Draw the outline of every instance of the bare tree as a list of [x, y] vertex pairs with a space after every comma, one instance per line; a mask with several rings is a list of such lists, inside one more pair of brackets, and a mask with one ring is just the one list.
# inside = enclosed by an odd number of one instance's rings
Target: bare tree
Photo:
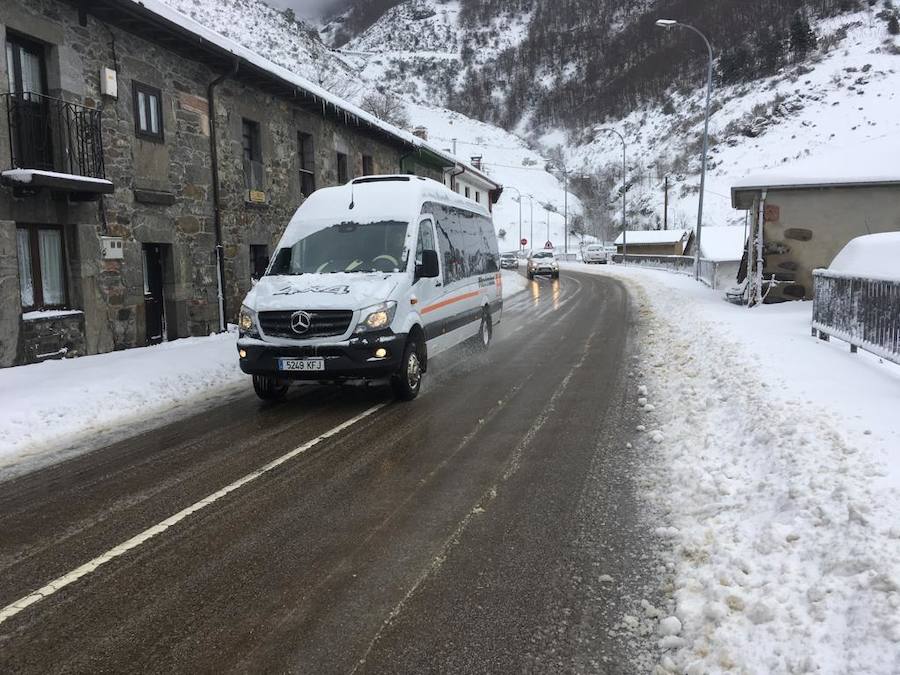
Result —
[[362, 108], [382, 120], [401, 128], [409, 127], [410, 121], [407, 109], [402, 99], [398, 96], [388, 91], [375, 90], [365, 95], [360, 103]]

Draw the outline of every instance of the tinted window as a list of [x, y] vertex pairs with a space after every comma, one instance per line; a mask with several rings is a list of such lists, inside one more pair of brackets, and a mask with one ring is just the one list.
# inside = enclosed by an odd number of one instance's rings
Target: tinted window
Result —
[[482, 215], [444, 205], [431, 203], [423, 206], [423, 211], [435, 215], [438, 251], [444, 263], [444, 282], [448, 283], [473, 276], [496, 272], [498, 268], [498, 259], [499, 255], [493, 226], [489, 218]]

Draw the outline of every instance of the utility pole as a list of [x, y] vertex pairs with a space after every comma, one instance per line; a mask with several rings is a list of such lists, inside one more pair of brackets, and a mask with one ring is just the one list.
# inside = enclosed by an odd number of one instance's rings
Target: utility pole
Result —
[[568, 170], [564, 168], [564, 259], [567, 260], [568, 252], [568, 227], [567, 208], [568, 186]]
[[664, 184], [664, 225], [663, 229], [667, 230], [668, 199], [669, 178], [665, 175]]

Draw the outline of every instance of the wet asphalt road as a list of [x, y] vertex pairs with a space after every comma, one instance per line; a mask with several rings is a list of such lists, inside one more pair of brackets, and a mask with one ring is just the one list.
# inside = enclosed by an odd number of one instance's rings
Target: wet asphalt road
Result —
[[539, 672], [634, 672], [626, 643], [608, 636], [649, 563], [632, 482], [637, 459], [625, 445], [634, 424], [627, 411], [633, 395], [626, 375], [633, 321], [624, 287], [610, 278], [566, 272], [558, 282], [540, 278], [508, 301], [488, 355], [463, 347], [432, 360], [421, 397], [409, 404], [393, 403], [387, 389], [309, 387], [293, 390], [286, 402], [264, 405], [252, 395], [0, 485], [0, 609], [276, 458], [381, 402], [387, 405], [0, 624], [0, 672], [302, 672], [306, 673]]

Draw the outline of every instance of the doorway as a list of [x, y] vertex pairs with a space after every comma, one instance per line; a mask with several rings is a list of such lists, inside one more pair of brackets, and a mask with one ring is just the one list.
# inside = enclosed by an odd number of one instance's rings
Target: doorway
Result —
[[146, 339], [146, 344], [150, 345], [159, 343], [167, 340], [167, 331], [164, 295], [164, 265], [168, 246], [163, 244], [143, 244], [142, 250], [143, 262], [143, 275]]

